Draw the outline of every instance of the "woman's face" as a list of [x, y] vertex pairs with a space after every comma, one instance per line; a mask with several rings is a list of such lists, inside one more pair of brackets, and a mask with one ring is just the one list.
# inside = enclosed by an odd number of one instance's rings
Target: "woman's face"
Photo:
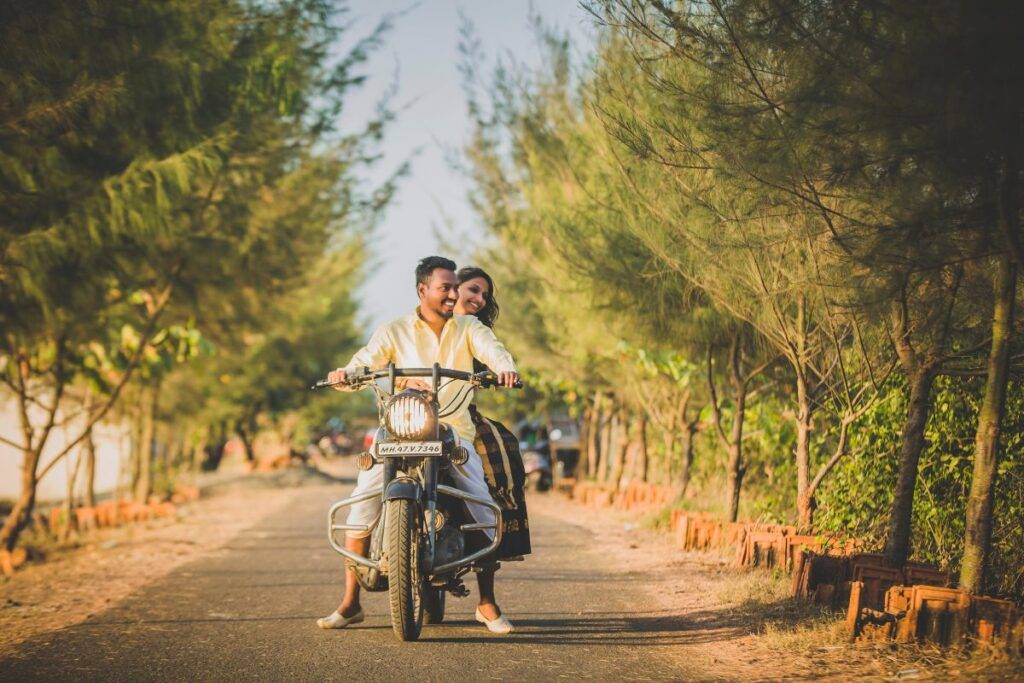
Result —
[[458, 299], [455, 308], [455, 313], [459, 315], [474, 315], [485, 306], [490, 296], [490, 290], [487, 281], [481, 277], [477, 277], [466, 281], [459, 285], [458, 290]]

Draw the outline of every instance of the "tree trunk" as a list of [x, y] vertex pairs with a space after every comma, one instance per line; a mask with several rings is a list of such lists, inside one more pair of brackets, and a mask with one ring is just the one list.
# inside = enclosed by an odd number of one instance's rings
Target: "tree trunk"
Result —
[[984, 396], [979, 410], [971, 491], [968, 499], [963, 557], [959, 582], [960, 588], [971, 593], [983, 591], [991, 541], [993, 502], [997, 473], [999, 439], [1005, 407], [1005, 400], [1008, 381], [1013, 328], [1016, 279], [1016, 268], [1010, 256], [1001, 257], [994, 279], [995, 299], [992, 327], [992, 338]]
[[13, 551], [21, 532], [27, 524], [34, 508], [37, 482], [35, 476], [37, 470], [40, 454], [36, 451], [24, 451], [21, 478], [21, 492], [0, 529], [0, 550]]
[[204, 459], [202, 465], [202, 471], [214, 471], [218, 469], [224, 453], [226, 445], [226, 424], [221, 422], [215, 427], [207, 428], [207, 438], [204, 448]]
[[[84, 494], [83, 501], [86, 507], [94, 507], [96, 503], [95, 498], [95, 477], [96, 461], [95, 444], [93, 436], [93, 429], [90, 427], [85, 434], [81, 445], [79, 458], [84, 460]], [[86, 420], [90, 420], [92, 415], [93, 398], [91, 391], [87, 391], [84, 401]]]
[[618, 490], [624, 469], [624, 463], [628, 441], [624, 434], [625, 428], [624, 421], [618, 411], [612, 416], [610, 433], [609, 456], [610, 460], [608, 481], [614, 490]]
[[595, 392], [593, 406], [591, 412], [591, 419], [588, 431], [587, 462], [587, 477], [590, 479], [597, 479], [599, 466], [602, 414], [602, 398], [600, 392]]
[[201, 430], [197, 437], [196, 428], [193, 427], [188, 430], [189, 435], [188, 440], [190, 444], [188, 457], [189, 461], [189, 471], [196, 474], [202, 470], [205, 460], [206, 447], [209, 435], [207, 430]]
[[139, 474], [134, 491], [134, 498], [136, 502], [145, 503], [151, 494], [153, 485], [153, 461], [156, 400], [156, 387], [144, 387], [142, 392], [141, 421], [139, 452]]
[[663, 450], [665, 463], [671, 477], [674, 470], [677, 436], [675, 432], [661, 427]]
[[729, 447], [727, 478], [727, 492], [726, 499], [727, 521], [732, 522], [737, 521], [740, 496], [745, 468], [742, 462], [742, 453], [739, 443], [732, 443]]
[[71, 461], [72, 455], [65, 456], [66, 487], [66, 492], [63, 508], [63, 514], [65, 525], [61, 532], [61, 541], [66, 542], [70, 537], [73, 526], [76, 520], [73, 519], [74, 501], [74, 492], [79, 470], [83, 460], [81, 451], [77, 456], [72, 466]]
[[797, 475], [797, 501], [798, 523], [799, 527], [804, 530], [809, 530], [812, 524], [814, 503], [810, 489], [811, 433], [812, 408], [806, 378], [801, 371], [797, 371], [797, 378], [796, 448], [795, 452]]
[[253, 435], [246, 430], [247, 429], [240, 424], [236, 428], [236, 432], [243, 444], [246, 461], [250, 463], [254, 463], [256, 458], [254, 452]]
[[96, 504], [95, 491], [95, 480], [96, 462], [95, 443], [93, 438], [92, 429], [83, 439], [81, 455], [80, 457], [84, 457], [84, 504], [88, 507], [94, 507]]
[[35, 504], [38, 481], [37, 476], [38, 467], [46, 440], [46, 433], [52, 425], [56, 410], [56, 403], [60, 397], [59, 390], [55, 393], [53, 411], [50, 417], [49, 426], [44, 429], [44, 434], [34, 443], [34, 431], [29, 417], [27, 393], [24, 388], [28, 371], [24, 365], [20, 370], [23, 391], [17, 397], [23, 442], [22, 451], [21, 492], [0, 528], [0, 551], [10, 552], [14, 550], [21, 533], [28, 524]]
[[697, 430], [697, 422], [684, 421], [683, 440], [681, 470], [678, 478], [680, 489], [680, 497], [686, 494], [691, 478], [691, 472], [694, 454], [694, 437]]
[[612, 451], [614, 413], [615, 409], [613, 399], [608, 399], [605, 404], [604, 419], [601, 427], [600, 456], [598, 464], [598, 480], [603, 483], [607, 482], [610, 469], [610, 463], [614, 455]]
[[885, 552], [887, 560], [892, 567], [903, 567], [909, 556], [914, 494], [920, 456], [925, 444], [924, 435], [930, 408], [930, 393], [936, 374], [931, 367], [917, 371], [908, 377], [910, 395], [907, 415], [905, 420], [902, 438], [898, 478], [890, 515]]
[[745, 405], [747, 394], [747, 385], [739, 373], [738, 345], [734, 350], [732, 381], [734, 404], [733, 422], [728, 445], [727, 486], [726, 504], [727, 520], [731, 522], [737, 521], [739, 504], [743, 478], [747, 469], [743, 459], [743, 429], [745, 417]]
[[638, 459], [637, 468], [637, 477], [643, 482], [647, 483], [649, 475], [649, 456], [647, 440], [647, 419], [645, 415], [641, 415], [639, 419], [637, 455]]
[[144, 397], [140, 390], [137, 404], [131, 416], [131, 430], [129, 436], [129, 463], [130, 471], [128, 491], [126, 495], [134, 496], [135, 492], [138, 487], [141, 473], [143, 417], [144, 411], [143, 407]]
[[176, 456], [175, 450], [176, 446], [176, 442], [172, 436], [170, 426], [162, 425], [160, 429], [161, 435], [159, 451], [162, 475], [168, 483], [172, 476], [172, 469], [173, 461]]

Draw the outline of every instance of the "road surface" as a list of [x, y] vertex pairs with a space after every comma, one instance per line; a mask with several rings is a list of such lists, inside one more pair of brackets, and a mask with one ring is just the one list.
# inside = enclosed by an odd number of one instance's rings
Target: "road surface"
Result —
[[0, 662], [0, 680], [281, 680], [540, 680], [588, 678], [602, 680], [660, 680], [708, 677], [708, 671], [679, 655], [681, 645], [703, 650], [735, 633], [736, 624], [711, 628], [657, 604], [644, 571], [633, 571], [589, 512], [553, 498], [537, 499], [530, 509], [535, 553], [522, 563], [506, 563], [498, 575], [498, 599], [518, 630], [508, 637], [493, 636], [473, 620], [476, 582], [468, 577], [475, 594], [460, 600], [449, 597], [446, 624], [425, 626], [419, 643], [400, 643], [391, 632], [385, 593], [365, 594], [366, 622], [346, 630], [326, 631], [316, 628], [315, 619], [330, 612], [339, 600], [343, 564], [325, 542], [324, 517], [329, 504], [349, 491], [350, 485], [297, 488], [285, 510], [241, 533], [219, 551], [181, 567], [80, 624], [27, 640], [10, 659]]

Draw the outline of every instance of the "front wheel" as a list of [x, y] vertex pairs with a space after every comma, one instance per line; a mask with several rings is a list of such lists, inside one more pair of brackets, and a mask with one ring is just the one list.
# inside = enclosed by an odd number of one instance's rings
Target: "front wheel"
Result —
[[385, 546], [388, 570], [388, 589], [392, 626], [395, 634], [401, 641], [413, 641], [418, 639], [422, 628], [424, 610], [418, 567], [418, 521], [414, 501], [399, 499], [386, 502], [386, 515]]

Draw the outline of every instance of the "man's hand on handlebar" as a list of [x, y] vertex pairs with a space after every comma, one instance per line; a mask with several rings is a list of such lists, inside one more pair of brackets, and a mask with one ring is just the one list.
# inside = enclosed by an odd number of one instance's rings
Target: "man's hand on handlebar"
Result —
[[425, 378], [435, 372], [441, 377], [469, 381], [480, 386], [499, 386], [509, 388], [519, 388], [522, 382], [517, 371], [506, 371], [495, 374], [489, 371], [475, 374], [469, 372], [442, 368], [433, 370], [426, 368], [396, 368], [371, 371], [367, 368], [354, 371], [347, 371], [342, 367], [328, 373], [327, 378], [316, 383], [313, 388], [319, 388], [329, 386], [339, 391], [351, 391], [392, 373], [396, 374], [396, 389], [410, 388], [428, 391], [432, 390], [432, 383], [428, 383]]
[[396, 387], [399, 389], [411, 389], [423, 391], [431, 391], [432, 389], [431, 384], [423, 379], [411, 378], [396, 378]]
[[346, 387], [346, 371], [342, 367], [328, 373], [327, 381], [332, 387], [332, 388], [338, 391], [344, 391]]
[[509, 388], [515, 388], [519, 380], [518, 372], [512, 371], [503, 372], [497, 373], [497, 385]]

